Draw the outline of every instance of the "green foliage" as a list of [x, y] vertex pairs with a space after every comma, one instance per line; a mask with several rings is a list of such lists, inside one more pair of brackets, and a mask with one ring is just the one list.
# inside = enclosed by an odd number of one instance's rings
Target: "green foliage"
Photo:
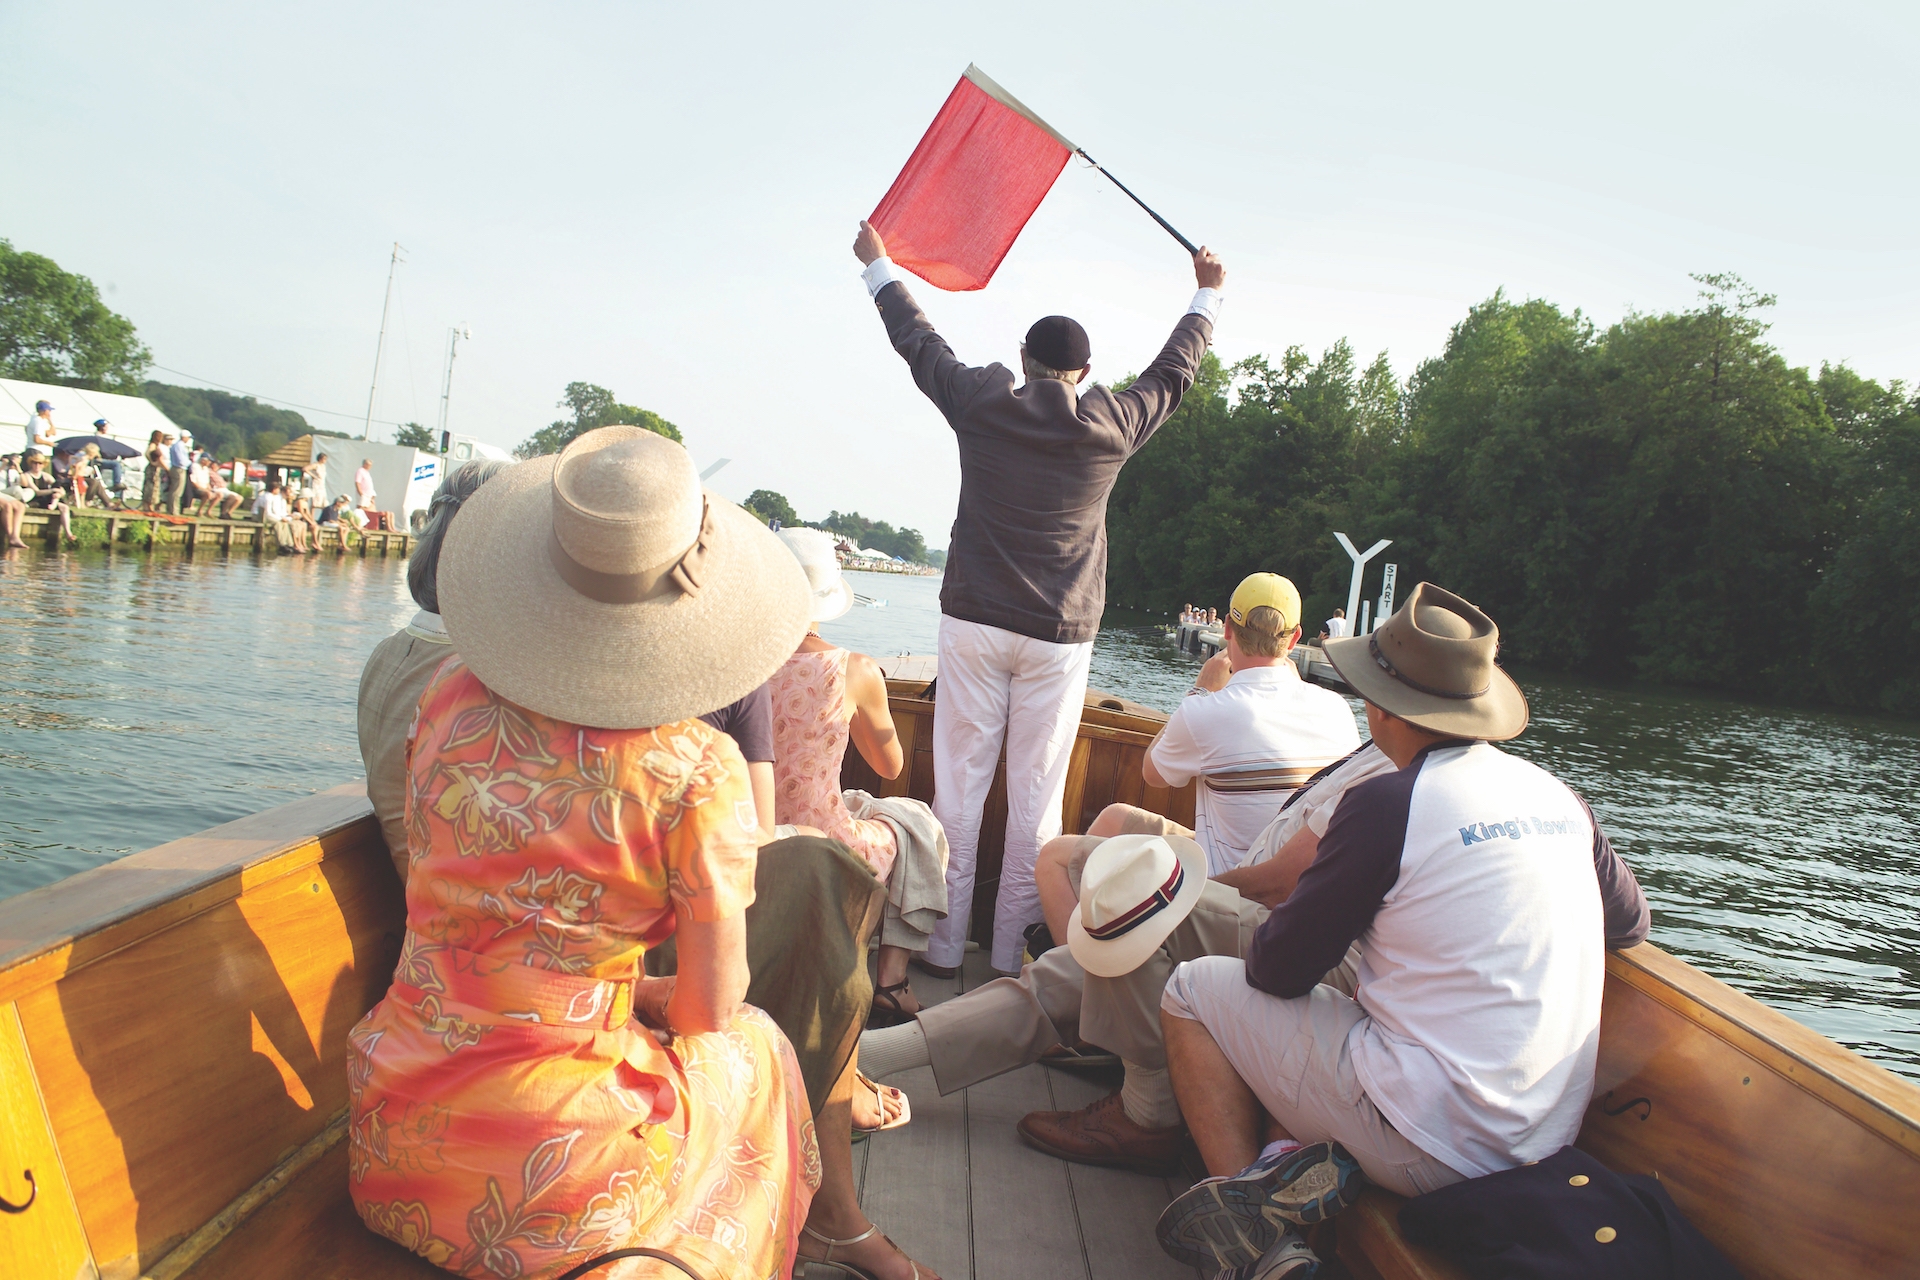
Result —
[[[1703, 277], [1701, 305], [1682, 314], [1631, 315], [1605, 331], [1544, 301], [1514, 302], [1498, 292], [1455, 325], [1445, 349], [1397, 389], [1383, 358], [1360, 371], [1344, 342], [1311, 360], [1294, 348], [1275, 367], [1258, 357], [1225, 370], [1210, 359], [1180, 410], [1122, 475], [1109, 504], [1109, 596], [1169, 611], [1186, 600], [1222, 605], [1240, 576], [1264, 568], [1293, 576], [1314, 620], [1344, 601], [1351, 566], [1330, 535], [1340, 528], [1362, 545], [1391, 536], [1404, 587], [1428, 579], [1471, 598], [1500, 622], [1505, 660], [1573, 673], [1617, 675], [1920, 714], [1920, 522], [1920, 402], [1834, 367], [1815, 378], [1787, 364], [1766, 340], [1761, 314], [1773, 301], [1731, 275]], [[1378, 591], [1377, 561], [1365, 594]]]
[[394, 441], [396, 445], [405, 446], [429, 452], [439, 452], [439, 437], [432, 430], [417, 422], [409, 422], [401, 425], [396, 431]]
[[76, 546], [83, 548], [96, 548], [108, 545], [109, 541], [106, 522], [104, 518], [94, 516], [76, 515], [70, 520]]
[[120, 525], [117, 536], [119, 542], [137, 547], [146, 547], [152, 542], [153, 532], [151, 524], [146, 521], [134, 522]]
[[573, 382], [568, 384], [562, 401], [557, 407], [571, 409], [572, 419], [556, 421], [538, 431], [514, 450], [516, 457], [527, 459], [557, 453], [579, 435], [602, 426], [623, 424], [643, 427], [680, 443], [683, 435], [676, 426], [651, 411], [618, 403], [612, 391], [591, 383]]
[[9, 241], [0, 238], [0, 377], [135, 394], [151, 359], [130, 321], [107, 308], [91, 279], [65, 271], [43, 255], [15, 250]]
[[295, 411], [277, 408], [246, 397], [212, 389], [176, 386], [148, 380], [140, 392], [177, 424], [193, 434], [196, 445], [220, 458], [260, 458], [311, 430], [303, 416]]
[[749, 495], [741, 506], [769, 525], [777, 518], [784, 527], [799, 526], [802, 522], [788, 500], [782, 494], [760, 488]]
[[878, 550], [911, 562], [926, 563], [927, 555], [924, 539], [918, 530], [908, 528], [896, 529], [887, 522], [869, 520], [856, 513], [844, 514], [834, 511], [818, 526], [836, 534], [852, 539], [859, 548]]

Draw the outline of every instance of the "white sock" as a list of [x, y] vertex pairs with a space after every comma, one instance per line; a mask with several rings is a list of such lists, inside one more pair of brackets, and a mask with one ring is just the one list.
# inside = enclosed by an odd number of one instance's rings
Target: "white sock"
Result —
[[1278, 1155], [1286, 1154], [1302, 1148], [1304, 1144], [1292, 1138], [1281, 1138], [1268, 1143], [1262, 1150], [1256, 1162]]
[[897, 1026], [864, 1031], [859, 1038], [858, 1059], [861, 1070], [872, 1079], [879, 1080], [902, 1071], [930, 1065], [930, 1053], [926, 1038], [916, 1018]]
[[1181, 1125], [1182, 1117], [1170, 1080], [1168, 1068], [1151, 1069], [1124, 1062], [1125, 1075], [1121, 1095], [1122, 1107], [1129, 1120], [1145, 1128], [1162, 1129]]

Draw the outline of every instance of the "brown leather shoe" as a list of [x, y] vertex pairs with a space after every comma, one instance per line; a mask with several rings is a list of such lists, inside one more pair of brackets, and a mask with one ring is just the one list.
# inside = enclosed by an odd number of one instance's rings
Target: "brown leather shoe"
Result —
[[1074, 1112], [1031, 1112], [1018, 1123], [1018, 1132], [1027, 1144], [1056, 1157], [1078, 1163], [1125, 1168], [1152, 1174], [1168, 1174], [1180, 1167], [1186, 1130], [1183, 1125], [1150, 1130], [1131, 1121], [1123, 1110], [1118, 1092]]

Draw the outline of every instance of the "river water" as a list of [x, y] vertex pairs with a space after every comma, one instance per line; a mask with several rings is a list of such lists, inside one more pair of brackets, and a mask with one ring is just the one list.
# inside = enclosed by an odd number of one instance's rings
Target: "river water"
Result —
[[[369, 650], [413, 613], [401, 560], [26, 551], [0, 558], [0, 725], [0, 898], [123, 855], [359, 776], [353, 711], [358, 673]], [[1510, 748], [1548, 767], [1585, 795], [1653, 900], [1653, 940], [1703, 969], [1893, 1069], [1920, 1080], [1920, 723], [1757, 706], [1690, 694], [1580, 684], [1520, 675], [1535, 713], [1530, 731]], [[829, 639], [877, 655], [934, 652], [939, 579], [853, 574], [858, 592], [888, 602], [825, 625]], [[1196, 665], [1153, 628], [1103, 630], [1095, 646], [1092, 683], [1136, 701], [1170, 710], [1191, 682]]]

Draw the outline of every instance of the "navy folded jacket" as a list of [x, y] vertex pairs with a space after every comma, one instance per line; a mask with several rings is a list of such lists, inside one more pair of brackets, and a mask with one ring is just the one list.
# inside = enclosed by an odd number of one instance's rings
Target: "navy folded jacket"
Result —
[[1570, 1146], [1537, 1163], [1461, 1182], [1410, 1200], [1400, 1209], [1399, 1222], [1406, 1239], [1447, 1253], [1478, 1280], [1740, 1280], [1739, 1273], [1680, 1212], [1657, 1179], [1615, 1174], [1588, 1154]]

